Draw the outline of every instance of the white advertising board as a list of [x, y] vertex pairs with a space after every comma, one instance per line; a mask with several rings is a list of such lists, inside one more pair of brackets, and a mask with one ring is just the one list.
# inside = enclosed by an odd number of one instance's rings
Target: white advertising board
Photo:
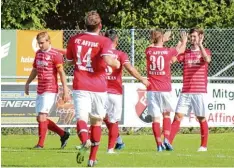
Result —
[[[208, 125], [211, 127], [234, 127], [234, 84], [208, 84], [208, 92], [205, 96], [206, 112], [206, 117], [208, 121]], [[146, 89], [143, 84], [137, 83], [125, 83], [124, 86], [124, 105], [123, 103], [124, 109], [124, 126], [129, 127], [151, 127], [151, 117], [147, 113], [147, 108]], [[198, 127], [199, 125], [193, 112], [193, 110], [191, 113], [186, 115], [183, 120], [181, 124], [182, 127]], [[182, 88], [182, 84], [174, 83], [172, 86], [172, 94], [173, 98], [172, 100], [172, 104], [175, 109]], [[171, 113], [171, 118], [173, 121], [174, 114], [175, 113]]]

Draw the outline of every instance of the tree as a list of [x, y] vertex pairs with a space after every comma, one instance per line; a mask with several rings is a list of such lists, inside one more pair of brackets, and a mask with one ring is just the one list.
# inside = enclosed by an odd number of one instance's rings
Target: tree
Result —
[[48, 14], [46, 18], [46, 21], [49, 27], [53, 29], [84, 29], [84, 23], [83, 19], [87, 11], [96, 9], [101, 15], [104, 26], [108, 28], [150, 28], [154, 27], [169, 28], [188, 28], [198, 26], [205, 28], [231, 28], [234, 24], [234, 1], [225, 0], [198, 0], [194, 1], [186, 0], [166, 0], [168, 1], [160, 0], [102, 0], [98, 1], [92, 0], [61, 0], [57, 7], [57, 14], [54, 10]]
[[44, 16], [51, 11], [56, 11], [56, 7], [58, 3], [61, 0], [20, 0], [22, 1], [14, 0], [2, 0], [1, 5], [1, 14], [2, 18], [1, 23], [3, 29], [42, 29], [46, 28], [46, 23], [44, 20]]

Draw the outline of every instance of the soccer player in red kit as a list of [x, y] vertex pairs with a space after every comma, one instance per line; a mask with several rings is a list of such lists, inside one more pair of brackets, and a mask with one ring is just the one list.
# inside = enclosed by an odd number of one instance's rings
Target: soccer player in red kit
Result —
[[117, 139], [117, 141], [115, 148], [116, 149], [120, 149], [124, 147], [124, 143], [122, 141], [121, 137], [119, 136], [118, 123], [121, 119], [122, 109], [122, 71], [124, 67], [132, 76], [133, 76], [140, 81], [146, 86], [150, 85], [149, 84], [148, 80], [143, 78], [135, 68], [131, 65], [127, 54], [121, 51], [116, 49], [116, 48], [118, 44], [118, 35], [116, 31], [114, 30], [108, 30], [105, 34], [106, 37], [110, 38], [113, 43], [112, 45], [114, 57], [115, 59], [119, 60], [121, 65], [119, 69], [114, 69], [109, 66], [108, 65], [107, 72], [108, 76], [107, 77], [108, 83], [108, 87], [107, 91], [108, 93], [108, 97], [106, 105], [107, 115], [103, 122], [105, 122], [109, 132], [108, 137], [108, 153], [114, 153], [114, 146]]
[[207, 92], [207, 84], [208, 64], [211, 60], [211, 53], [209, 49], [204, 48], [203, 44], [204, 34], [203, 30], [199, 28], [192, 28], [189, 33], [190, 38], [191, 48], [186, 50], [183, 54], [179, 55], [177, 59], [179, 62], [183, 63], [183, 84], [182, 93], [181, 93], [177, 104], [175, 116], [171, 128], [171, 132], [169, 140], [172, 143], [176, 134], [179, 130], [180, 126], [180, 123], [183, 118], [184, 114], [190, 113], [192, 109], [200, 124], [201, 140], [201, 144], [198, 151], [207, 151], [208, 131], [208, 125], [205, 116], [205, 110], [204, 97]]
[[[85, 25], [87, 29], [87, 32], [76, 35], [70, 38], [67, 48], [67, 61], [75, 65], [73, 85], [73, 94], [74, 104], [77, 122], [77, 133], [82, 143], [82, 145], [78, 152], [77, 157], [77, 162], [81, 164], [84, 159], [84, 153], [91, 147], [91, 149], [88, 162], [88, 166], [94, 166], [96, 160], [96, 156], [101, 137], [101, 126], [103, 119], [106, 115], [106, 111], [104, 107], [107, 97], [107, 91], [106, 68], [107, 65], [111, 66], [115, 68], [120, 68], [120, 62], [113, 58], [112, 44], [111, 40], [105, 37], [98, 35], [102, 27], [100, 15], [95, 11], [91, 11], [87, 13], [85, 20]], [[90, 140], [88, 134], [87, 122], [90, 117]]]
[[[176, 48], [168, 48], [163, 46], [165, 42], [169, 40], [171, 32], [163, 33], [161, 29], [151, 30], [151, 39], [153, 44], [148, 47], [145, 52], [146, 56], [147, 64], [147, 76], [150, 84], [147, 88], [147, 92], [148, 112], [152, 117], [152, 128], [155, 139], [157, 146], [157, 151], [160, 152], [164, 150], [164, 149], [169, 150], [174, 150], [169, 142], [169, 138], [171, 126], [170, 113], [174, 111], [172, 107], [171, 92], [171, 74], [170, 67], [171, 63], [177, 55], [185, 50], [187, 39], [187, 33], [182, 33], [181, 40], [178, 44]], [[161, 137], [160, 124], [160, 120], [161, 114], [163, 117], [163, 126], [164, 142], [162, 142]]]
[[61, 137], [60, 142], [61, 140], [61, 148], [65, 147], [70, 134], [66, 132], [57, 126], [54, 122], [47, 118], [50, 111], [55, 104], [56, 98], [58, 91], [57, 73], [60, 77], [63, 88], [63, 99], [65, 102], [69, 100], [68, 90], [65, 73], [63, 69], [63, 58], [61, 54], [55, 49], [51, 47], [50, 37], [47, 32], [40, 32], [36, 38], [40, 49], [36, 53], [35, 60], [34, 58], [33, 68], [25, 86], [25, 92], [28, 96], [29, 92], [29, 84], [34, 80], [37, 75], [38, 79], [37, 94], [36, 103], [36, 113], [38, 114], [37, 118], [38, 124], [38, 129], [39, 139], [38, 144], [33, 148], [43, 148], [46, 135], [48, 129], [56, 133]]

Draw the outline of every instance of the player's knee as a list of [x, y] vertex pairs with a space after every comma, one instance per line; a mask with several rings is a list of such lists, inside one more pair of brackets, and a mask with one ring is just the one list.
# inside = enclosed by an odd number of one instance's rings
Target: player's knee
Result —
[[90, 124], [94, 126], [101, 126], [102, 122], [102, 119], [98, 118], [95, 118], [91, 117], [90, 120]]
[[162, 116], [163, 114], [163, 118], [170, 118], [170, 112], [163, 112]]
[[37, 117], [37, 122], [43, 122], [47, 120], [47, 114], [43, 113], [39, 113], [39, 115]]
[[204, 122], [206, 119], [207, 118], [203, 117], [197, 116], [198, 121], [200, 122]]
[[185, 114], [180, 113], [176, 113], [174, 118], [177, 120], [181, 121], [183, 119], [184, 115]]
[[160, 123], [160, 117], [152, 117], [152, 121], [155, 122]]

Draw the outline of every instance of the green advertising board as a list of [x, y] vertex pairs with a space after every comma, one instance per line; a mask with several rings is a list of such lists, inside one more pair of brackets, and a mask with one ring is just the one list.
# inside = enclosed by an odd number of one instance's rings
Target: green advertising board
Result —
[[[1, 30], [1, 76], [16, 76], [16, 30]], [[14, 82], [17, 80], [15, 79], [5, 79], [1, 78], [2, 82]]]

